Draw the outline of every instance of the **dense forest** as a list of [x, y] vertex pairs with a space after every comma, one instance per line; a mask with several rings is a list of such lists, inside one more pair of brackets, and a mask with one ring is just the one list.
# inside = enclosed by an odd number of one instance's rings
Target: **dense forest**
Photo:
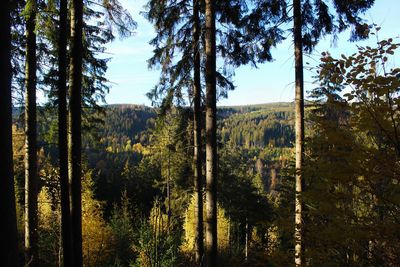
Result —
[[[145, 267], [178, 266], [400, 266], [400, 68], [396, 59], [399, 47], [398, 38], [379, 39], [380, 26], [367, 22], [364, 15], [374, 4], [374, 0], [286, 0], [192, 0], [149, 0], [141, 13], [154, 27], [153, 56], [145, 64], [160, 72], [159, 81], [147, 94], [153, 106], [105, 103], [105, 97], [112, 89], [106, 75], [109, 58], [105, 47], [116, 38], [134, 37], [137, 22], [118, 0], [3, 0], [0, 6], [0, 209], [5, 224], [0, 229], [0, 266], [25, 266], [141, 266]], [[273, 49], [288, 38], [293, 39], [294, 81], [295, 94], [293, 102], [217, 107], [218, 101], [229, 96], [229, 91], [235, 89], [235, 70], [244, 65], [273, 64]], [[320, 40], [329, 34], [335, 36], [344, 31], [350, 32], [351, 42], [374, 37], [375, 46], [357, 46], [358, 52], [334, 57], [327, 51], [321, 54], [315, 67], [314, 88], [304, 93], [304, 57], [311, 54]]]

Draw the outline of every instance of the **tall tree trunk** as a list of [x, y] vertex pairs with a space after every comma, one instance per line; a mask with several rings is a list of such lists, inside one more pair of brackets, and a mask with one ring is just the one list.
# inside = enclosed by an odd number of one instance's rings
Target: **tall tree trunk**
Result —
[[203, 226], [203, 199], [202, 158], [201, 153], [202, 149], [201, 134], [201, 119], [202, 115], [201, 106], [201, 93], [200, 70], [200, 31], [199, 8], [199, 0], [193, 0], [193, 45], [194, 67], [194, 83], [193, 87], [194, 101], [194, 117], [193, 121], [194, 125], [194, 174], [195, 198], [196, 233], [195, 240], [196, 250], [195, 257], [197, 266], [202, 266], [204, 255], [204, 246], [203, 239], [204, 241]]
[[82, 58], [83, 54], [82, 37], [83, 15], [83, 0], [73, 0], [71, 4], [71, 51], [70, 74], [70, 88], [69, 111], [69, 135], [68, 154], [69, 176], [71, 187], [71, 212], [73, 255], [73, 267], [81, 267], [83, 263], [82, 252], [82, 243], [81, 190], [81, 105], [82, 99], [81, 94], [82, 88]]
[[249, 229], [248, 220], [246, 217], [245, 232], [245, 266], [248, 266], [248, 258], [249, 242]]
[[25, 178], [25, 262], [26, 266], [38, 266], [38, 255], [37, 246], [38, 242], [37, 225], [37, 198], [38, 192], [37, 158], [36, 107], [36, 72], [37, 68], [36, 64], [36, 36], [35, 31], [37, 7], [36, 0], [28, 0], [26, 5], [28, 8], [28, 13], [26, 19], [26, 64], [25, 68], [26, 73], [25, 84], [26, 87], [25, 98]]
[[206, 221], [206, 258], [207, 266], [212, 267], [217, 266], [217, 181], [217, 151], [216, 128], [216, 48], [215, 25], [215, 1], [211, 0], [205, 0], [206, 21], [205, 42], [206, 64], [206, 128]]
[[4, 223], [3, 227], [0, 227], [1, 245], [3, 249], [0, 250], [0, 256], [2, 263], [6, 266], [14, 267], [18, 266], [17, 235], [16, 211], [14, 185], [13, 172], [12, 130], [12, 111], [11, 88], [11, 58], [10, 53], [11, 49], [10, 16], [10, 0], [3, 0], [0, 5], [0, 69], [0, 112], [1, 116], [0, 125], [0, 146], [1, 150], [0, 157], [0, 214], [2, 215]]
[[302, 196], [304, 179], [302, 174], [303, 170], [303, 160], [304, 150], [303, 146], [304, 134], [304, 90], [303, 67], [303, 54], [302, 31], [301, 27], [302, 23], [301, 0], [293, 0], [294, 28], [293, 28], [295, 52], [295, 132], [296, 160], [295, 167], [296, 171], [295, 178], [295, 266], [302, 266], [304, 257], [303, 253], [304, 249], [303, 244], [303, 213], [302, 215], [303, 205]]
[[60, 14], [59, 29], [58, 52], [58, 69], [59, 73], [58, 82], [58, 127], [59, 133], [58, 137], [59, 153], [60, 182], [61, 194], [61, 228], [63, 255], [63, 266], [68, 267], [72, 266], [72, 247], [71, 224], [69, 191], [68, 172], [68, 150], [67, 117], [67, 103], [66, 99], [67, 95], [67, 90], [66, 86], [67, 78], [67, 28], [68, 28], [67, 21], [67, 0], [60, 0]]

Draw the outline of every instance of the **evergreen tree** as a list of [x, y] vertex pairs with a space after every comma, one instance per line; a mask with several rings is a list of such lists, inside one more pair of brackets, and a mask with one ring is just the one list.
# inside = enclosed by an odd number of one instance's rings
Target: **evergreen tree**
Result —
[[206, 258], [206, 265], [210, 267], [218, 266], [217, 259], [217, 202], [217, 152], [216, 119], [216, 48], [215, 8], [215, 2], [211, 0], [206, 0], [205, 5], [205, 52], [206, 58], [205, 69], [206, 91], [206, 103], [205, 107], [206, 111], [206, 180], [206, 217], [205, 221], [206, 231], [206, 244], [205, 248]]
[[200, 0], [193, 0], [193, 60], [194, 58], [193, 67], [193, 137], [194, 149], [193, 153], [194, 169], [195, 204], [196, 220], [195, 250], [196, 248], [195, 256], [197, 265], [201, 266], [204, 259], [204, 244], [203, 221], [203, 183], [202, 166], [203, 168], [202, 159], [202, 127], [201, 88], [201, 63], [200, 40]]
[[82, 38], [83, 16], [83, 0], [73, 0], [71, 3], [71, 59], [70, 63], [69, 94], [69, 134], [68, 153], [69, 177], [71, 189], [71, 220], [73, 252], [73, 266], [81, 267], [83, 263], [82, 250], [82, 225], [81, 182], [81, 140], [82, 130], [81, 126], [82, 104], [82, 67], [83, 49]]
[[352, 26], [352, 39], [365, 38], [368, 27], [359, 17], [359, 13], [365, 12], [373, 4], [374, 0], [354, 1], [346, 1], [338, 0], [334, 1], [334, 5], [336, 13], [337, 21], [335, 22], [327, 4], [323, 1], [318, 1], [314, 3], [308, 1], [293, 0], [293, 34], [295, 54], [295, 87], [296, 139], [296, 154], [295, 213], [295, 266], [302, 266], [304, 261], [303, 253], [304, 249], [303, 244], [303, 219], [304, 221], [303, 208], [302, 193], [304, 189], [304, 180], [302, 167], [304, 159], [304, 89], [303, 66], [303, 50], [311, 52], [322, 36], [332, 33], [336, 34]]
[[302, 31], [301, 0], [293, 0], [293, 33], [295, 52], [295, 146], [296, 150], [295, 171], [295, 235], [294, 233], [295, 241], [295, 266], [302, 266], [303, 256], [303, 211], [303, 202], [301, 196], [303, 189], [304, 180], [302, 174], [302, 170], [304, 150], [304, 142], [303, 144], [304, 136], [304, 88], [303, 65], [303, 50]]
[[29, 266], [38, 266], [38, 256], [37, 245], [38, 241], [37, 230], [37, 201], [38, 191], [37, 154], [37, 136], [36, 129], [37, 125], [36, 116], [36, 74], [37, 68], [36, 45], [36, 35], [35, 30], [37, 17], [37, 4], [36, 0], [28, 0], [25, 8], [26, 26], [26, 52], [25, 75], [25, 84], [26, 88], [25, 95], [25, 132], [26, 136], [25, 145], [25, 228], [25, 264]]
[[[198, 17], [196, 13], [204, 9], [202, 3], [195, 1], [191, 7], [186, 1], [149, 1], [146, 17], [155, 25], [157, 36], [150, 42], [155, 46], [154, 55], [149, 61], [150, 66], [161, 65], [162, 68], [160, 82], [148, 95], [154, 103], [160, 99], [161, 110], [169, 109], [174, 104], [181, 104], [183, 95], [182, 89], [187, 88], [195, 106], [194, 111], [195, 117], [199, 111], [196, 106], [196, 94], [201, 85], [200, 77], [197, 77], [200, 68], [204, 69], [204, 62], [196, 58], [199, 54], [192, 48], [195, 43], [199, 48], [204, 47], [204, 41], [200, 42], [196, 40], [195, 30], [192, 35], [190, 30], [199, 27], [199, 40], [204, 40], [204, 24], [204, 15]], [[220, 71], [216, 70], [216, 83], [220, 89], [216, 97], [226, 97], [227, 91], [235, 88], [230, 80], [232, 74], [231, 67], [235, 67], [251, 62], [255, 65], [259, 62], [272, 59], [269, 55], [269, 49], [282, 39], [280, 30], [276, 27], [270, 29], [261, 25], [260, 16], [251, 17], [245, 1], [232, 1], [227, 4], [224, 0], [216, 3], [216, 19], [220, 26], [216, 31], [216, 39], [219, 43], [214, 50], [226, 60]], [[175, 61], [176, 54], [182, 55]], [[256, 35], [256, 31], [262, 31], [262, 34]], [[197, 249], [197, 256], [201, 253]], [[193, 123], [198, 123], [196, 118]], [[194, 147], [199, 146], [195, 142]], [[201, 217], [201, 211], [197, 212]], [[198, 187], [195, 191], [200, 192]], [[282, 12], [279, 9], [276, 13]], [[200, 231], [197, 236], [201, 236]], [[191, 74], [193, 70], [193, 79]]]
[[11, 15], [11, 1], [7, 0], [1, 3], [0, 14], [0, 21], [2, 22], [0, 26], [0, 57], [0, 69], [2, 70], [0, 76], [0, 114], [2, 114], [2, 118], [0, 121], [0, 146], [3, 150], [0, 154], [0, 215], [1, 213], [5, 224], [1, 227], [0, 234], [2, 238], [2, 249], [0, 253], [0, 257], [5, 266], [14, 267], [18, 266], [17, 228], [13, 168], [12, 130], [12, 109], [11, 86], [12, 73], [11, 62]]
[[67, 37], [68, 21], [67, 17], [68, 11], [68, 0], [60, 0], [59, 23], [58, 52], [58, 139], [60, 178], [61, 204], [61, 219], [62, 235], [63, 257], [63, 266], [72, 266], [73, 261], [72, 250], [71, 219], [70, 208], [70, 197], [68, 177], [68, 158], [67, 107]]

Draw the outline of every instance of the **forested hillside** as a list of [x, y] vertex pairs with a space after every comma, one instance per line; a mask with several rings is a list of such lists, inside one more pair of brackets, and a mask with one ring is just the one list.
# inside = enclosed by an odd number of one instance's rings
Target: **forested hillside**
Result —
[[148, 140], [146, 138], [146, 132], [154, 127], [155, 119], [157, 114], [156, 110], [144, 106], [126, 105], [113, 105], [105, 107], [105, 112], [104, 121], [99, 129], [100, 143], [112, 151], [120, 151], [129, 150], [129, 147], [136, 143], [146, 144]]
[[[109, 263], [119, 252], [112, 247], [107, 248], [110, 254], [106, 257], [99, 254], [103, 249], [96, 240], [111, 236], [122, 229], [113, 227], [119, 227], [143, 235], [145, 225], [131, 225], [127, 218], [119, 218], [119, 216], [134, 216], [141, 221], [159, 209], [166, 216], [164, 223], [171, 221], [173, 229], [185, 232], [184, 236], [175, 241], [162, 240], [157, 242], [179, 242], [166, 245], [181, 244], [189, 249], [193, 245], [190, 233], [193, 229], [188, 220], [194, 220], [190, 215], [191, 204], [190, 189], [191, 183], [190, 129], [191, 111], [186, 108], [176, 109], [161, 120], [156, 118], [157, 110], [143, 106], [125, 105], [104, 106], [102, 121], [97, 122], [83, 137], [84, 179], [84, 189], [88, 194], [87, 210], [83, 210], [83, 221], [91, 219], [92, 235], [107, 225], [108, 232], [101, 233], [107, 236], [94, 236], [93, 244], [89, 245], [93, 255], [87, 255], [84, 251], [84, 263], [96, 262]], [[219, 226], [224, 231], [240, 231], [246, 226], [242, 224], [242, 219], [253, 220], [254, 225], [264, 219], [273, 219], [268, 212], [271, 207], [261, 195], [276, 192], [282, 170], [285, 166], [293, 149], [293, 113], [287, 109], [292, 105], [288, 104], [270, 104], [263, 106], [224, 107], [219, 109], [220, 116], [218, 121], [220, 136], [219, 140], [221, 169], [220, 178], [220, 198], [226, 224]], [[44, 119], [39, 120], [40, 168], [40, 194], [39, 211], [45, 213], [47, 203], [57, 206], [59, 189], [55, 181], [57, 173], [53, 166], [57, 163], [52, 159], [57, 155], [54, 143], [53, 121], [55, 117], [52, 109], [42, 109], [38, 110]], [[56, 223], [40, 230], [39, 251], [49, 264], [57, 259], [44, 246], [48, 239], [58, 242], [57, 228], [61, 226]], [[16, 172], [19, 188], [23, 188], [23, 158], [17, 155], [22, 154], [23, 145], [20, 138], [22, 131], [18, 125], [18, 111], [15, 110], [14, 142], [16, 151], [22, 151], [16, 154]], [[124, 261], [137, 257], [136, 252], [129, 249], [131, 239], [121, 236], [117, 247], [127, 246]], [[224, 247], [230, 250], [233, 243], [240, 252], [240, 247], [246, 245], [240, 240], [231, 239]], [[250, 132], [264, 133], [261, 140], [254, 139]], [[247, 210], [246, 205], [254, 205], [253, 201], [260, 202], [254, 211]], [[52, 218], [40, 217], [43, 223]], [[265, 205], [265, 212], [257, 211]], [[246, 143], [235, 137], [242, 136]], [[268, 146], [263, 145], [264, 140], [268, 140]], [[124, 208], [126, 215], [119, 214]], [[280, 133], [285, 128], [285, 137]], [[93, 147], [93, 140], [97, 140], [97, 144]], [[232, 164], [240, 168], [231, 169]], [[232, 198], [232, 194], [236, 194], [238, 198]], [[122, 225], [112, 225], [116, 223], [125, 223]], [[86, 216], [96, 216], [86, 219]], [[137, 248], [145, 250], [151, 248]]]
[[[228, 142], [234, 145], [246, 147], [246, 148], [255, 147], [261, 148], [266, 146], [275, 147], [292, 147], [294, 140], [294, 114], [289, 105], [287, 107], [278, 105], [276, 106], [269, 105], [268, 107], [258, 106], [253, 107], [249, 106], [223, 109], [219, 112], [223, 115], [224, 119], [219, 122], [220, 134], [223, 143]], [[227, 116], [225, 115], [230, 113], [233, 115]], [[235, 110], [241, 110], [239, 112]]]
[[[398, 65], [399, 37], [381, 39], [382, 27], [368, 23], [365, 16], [375, 4], [375, 0], [239, 0], [216, 1], [210, 0], [141, 0], [142, 7], [136, 14], [146, 19], [151, 28], [140, 28], [143, 22], [131, 16], [129, 0], [5, 0], [0, 3], [0, 212], [4, 223], [0, 230], [0, 266], [11, 267], [106, 267], [239, 267], [400, 266], [400, 69]], [[279, 89], [271, 84], [277, 77], [293, 85], [293, 94], [287, 102], [252, 105], [217, 106], [236, 89], [248, 98], [254, 95], [251, 75], [235, 75], [237, 70], [248, 65], [247, 74], [262, 64], [274, 64], [274, 54], [281, 45], [290, 41], [293, 61], [291, 72], [275, 77], [260, 75], [263, 93], [267, 96]], [[151, 107], [131, 104], [107, 105], [106, 95], [119, 85], [127, 95], [141, 94], [142, 78], [133, 59], [143, 60], [142, 65], [158, 72], [156, 84], [145, 88]], [[318, 59], [315, 53], [319, 42], [330, 34], [336, 43], [341, 33], [349, 33], [351, 41], [369, 40], [370, 45], [355, 44], [353, 53], [336, 56], [323, 51]], [[119, 37], [121, 46], [114, 51], [123, 55], [117, 74], [124, 85], [109, 80], [107, 73], [112, 54], [106, 49]], [[313, 70], [313, 88], [305, 92], [305, 70]], [[122, 45], [126, 37], [141, 41], [143, 46]], [[152, 53], [146, 61], [142, 56], [143, 50]], [[314, 67], [303, 61], [311, 57]], [[400, 7], [395, 0], [389, 6]]]

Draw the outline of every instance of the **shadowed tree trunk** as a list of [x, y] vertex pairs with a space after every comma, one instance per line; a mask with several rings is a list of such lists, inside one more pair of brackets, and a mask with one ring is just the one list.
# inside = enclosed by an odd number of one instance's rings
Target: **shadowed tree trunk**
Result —
[[35, 28], [36, 22], [37, 4], [35, 0], [28, 0], [26, 4], [27, 8], [26, 21], [26, 49], [25, 84], [26, 88], [25, 97], [25, 180], [25, 264], [28, 266], [38, 266], [38, 255], [37, 246], [38, 242], [37, 229], [37, 199], [38, 191], [37, 158], [36, 107], [36, 72], [37, 68], [36, 64], [36, 39]]
[[82, 63], [83, 49], [82, 42], [83, 4], [83, 0], [73, 0], [71, 3], [71, 51], [70, 74], [70, 88], [69, 111], [69, 135], [68, 154], [69, 176], [71, 187], [71, 214], [72, 232], [73, 254], [73, 267], [81, 267], [83, 260], [82, 255], [82, 221], [81, 214], [82, 210], [81, 203], [81, 112], [81, 105], [82, 99], [81, 94], [82, 88]]
[[68, 173], [68, 150], [67, 119], [67, 103], [66, 99], [67, 95], [67, 90], [66, 86], [67, 78], [67, 28], [67, 0], [60, 0], [60, 14], [59, 29], [58, 52], [58, 67], [59, 71], [58, 84], [58, 121], [59, 135], [58, 137], [59, 153], [60, 183], [61, 191], [61, 213], [62, 235], [63, 261], [63, 266], [68, 267], [72, 266], [72, 250], [71, 227], [70, 207]]
[[0, 112], [1, 116], [0, 123], [0, 146], [1, 150], [0, 157], [0, 214], [2, 215], [4, 223], [3, 227], [0, 227], [1, 245], [3, 249], [0, 250], [0, 256], [3, 266], [18, 267], [17, 234], [16, 211], [13, 172], [12, 130], [12, 111], [11, 88], [11, 59], [10, 55], [11, 47], [10, 18], [10, 0], [3, 0], [0, 5], [0, 69]]
[[206, 221], [206, 260], [207, 266], [212, 267], [217, 266], [217, 181], [217, 162], [216, 117], [216, 48], [215, 25], [215, 2], [212, 0], [205, 0], [206, 21], [205, 42], [206, 64], [205, 79], [206, 77]]
[[199, 0], [193, 0], [193, 43], [194, 65], [194, 83], [193, 87], [194, 101], [194, 173], [195, 198], [196, 234], [195, 238], [196, 252], [196, 260], [197, 266], [202, 266], [204, 259], [204, 246], [203, 239], [204, 241], [203, 226], [203, 196], [202, 161], [201, 152], [202, 148], [201, 135], [201, 119], [202, 115], [201, 106], [201, 93], [200, 70], [200, 31], [199, 8]]
[[304, 257], [303, 253], [304, 249], [303, 244], [303, 218], [302, 209], [303, 211], [302, 195], [304, 179], [302, 174], [303, 168], [303, 158], [304, 150], [303, 146], [304, 134], [304, 91], [303, 68], [303, 54], [302, 31], [301, 27], [302, 23], [301, 6], [301, 0], [293, 0], [293, 10], [294, 20], [293, 18], [294, 25], [293, 32], [294, 36], [295, 58], [295, 136], [295, 146], [296, 154], [295, 167], [296, 171], [295, 178], [295, 266], [302, 266]]

